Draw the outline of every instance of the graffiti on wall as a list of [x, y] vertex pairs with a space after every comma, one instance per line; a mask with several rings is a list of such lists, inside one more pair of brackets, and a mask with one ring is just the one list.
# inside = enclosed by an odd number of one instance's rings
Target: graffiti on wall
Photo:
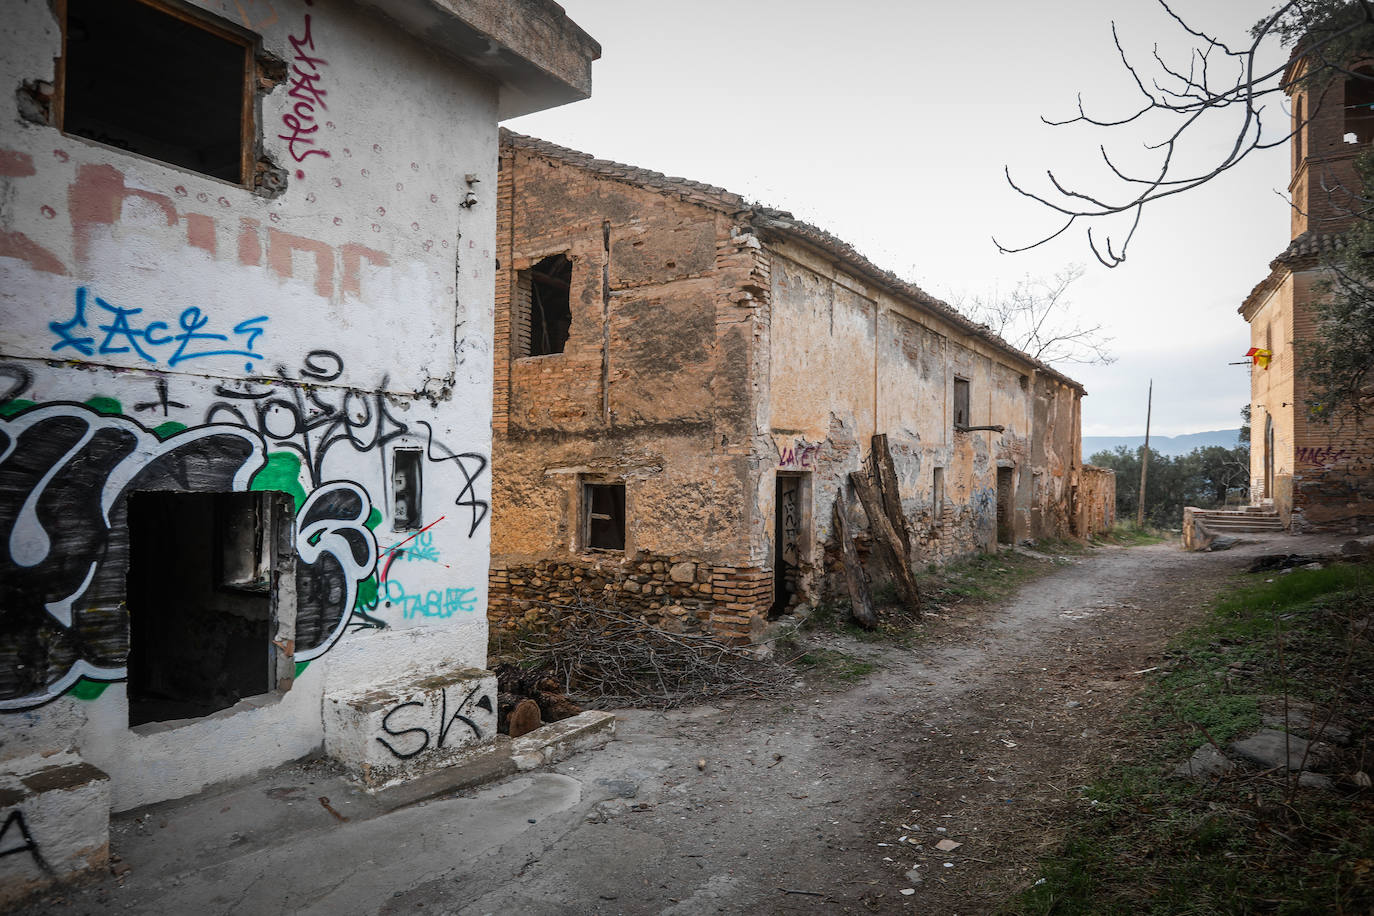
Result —
[[1298, 464], [1318, 467], [1329, 470], [1355, 456], [1354, 452], [1348, 449], [1331, 446], [1323, 447], [1302, 447], [1295, 449], [1295, 456]]
[[[483, 690], [483, 684], [470, 688], [450, 715], [448, 688], [442, 688], [437, 695], [438, 703], [432, 695], [425, 701], [412, 700], [395, 705], [382, 718], [380, 728], [389, 738], [375, 737], [395, 758], [402, 760], [411, 759], [428, 750], [440, 750], [446, 747], [459, 747], [480, 742], [484, 736], [483, 721], [489, 731], [496, 714], [494, 697]], [[454, 731], [459, 722], [463, 727]]]
[[[127, 495], [135, 491], [234, 492], [268, 488], [258, 476], [269, 467], [265, 442], [250, 430], [222, 423], [181, 430], [178, 423], [152, 431], [103, 402], [93, 405], [60, 402], [36, 406], [0, 420], [0, 591], [4, 608], [0, 632], [0, 709], [26, 709], [57, 697], [81, 680], [123, 680], [130, 643], [124, 581], [129, 559]], [[376, 563], [376, 541], [366, 523], [374, 512], [364, 488], [348, 481], [330, 481], [315, 488], [297, 509], [297, 661], [308, 661], [326, 652], [345, 631], [360, 581], [370, 576]]]
[[816, 462], [822, 448], [821, 444], [809, 443], [804, 440], [791, 438], [785, 439], [774, 437], [774, 444], [778, 458], [778, 467], [787, 469], [814, 470], [816, 466]]
[[[217, 259], [221, 257], [220, 222], [215, 216], [190, 209], [191, 204], [224, 209], [231, 205], [227, 198], [212, 199], [204, 191], [193, 195], [179, 184], [171, 195], [127, 185], [124, 173], [109, 164], [79, 166], [68, 190], [68, 217], [77, 267], [86, 266], [97, 230], [121, 223], [126, 202], [139, 202], [161, 226], [184, 226], [185, 244]], [[362, 296], [363, 263], [379, 268], [391, 266], [389, 254], [353, 241], [337, 246], [270, 226], [264, 229], [259, 220], [239, 216], [231, 255], [243, 267], [264, 267], [283, 280], [294, 278], [298, 252], [314, 260], [314, 290], [320, 297]], [[63, 276], [79, 273], [54, 253], [20, 232], [0, 230], [0, 256], [24, 261], [35, 271]], [[38, 174], [31, 154], [0, 148], [0, 163], [12, 163], [11, 167], [0, 169], [0, 176], [15, 179]], [[162, 329], [155, 329], [156, 336], [162, 337]]]
[[[318, 145], [320, 125], [316, 118], [316, 109], [327, 110], [325, 96], [329, 93], [321, 87], [322, 69], [328, 62], [317, 55], [312, 29], [312, 17], [306, 13], [300, 35], [291, 34], [287, 37], [293, 49], [288, 96], [294, 101], [282, 116], [282, 122], [288, 133], [278, 134], [279, 139], [287, 141], [288, 153], [297, 164], [303, 163], [310, 155], [330, 158], [330, 152]], [[297, 169], [296, 176], [299, 180], [304, 178], [304, 170]]]
[[[144, 308], [113, 305], [101, 297], [90, 295], [86, 286], [76, 288], [74, 314], [65, 321], [51, 321], [47, 326], [56, 339], [50, 350], [71, 357], [67, 350], [86, 356], [135, 353], [145, 361], [173, 368], [193, 360], [213, 357], [232, 356], [259, 361], [264, 357], [254, 349], [257, 339], [264, 334], [268, 316], [262, 315], [239, 322], [231, 329], [238, 347], [232, 346], [230, 336], [210, 328], [213, 319], [196, 306], [189, 306], [180, 312], [176, 328], [170, 328], [167, 322], [143, 316]], [[104, 315], [88, 316], [88, 308], [91, 301]], [[244, 371], [253, 371], [253, 362], [247, 362]]]
[[[26, 822], [22, 810], [15, 809], [8, 814], [0, 828], [0, 859], [15, 855], [22, 855], [27, 853], [38, 868], [45, 873], [51, 873], [52, 869], [43, 856]], [[18, 836], [11, 835], [13, 830]]]

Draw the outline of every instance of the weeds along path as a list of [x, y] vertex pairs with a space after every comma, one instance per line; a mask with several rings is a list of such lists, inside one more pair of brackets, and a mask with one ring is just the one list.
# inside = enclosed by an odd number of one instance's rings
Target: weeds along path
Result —
[[933, 616], [910, 646], [817, 634], [815, 650], [860, 662], [833, 671], [852, 674], [872, 663], [877, 670], [849, 688], [825, 689], [799, 681], [781, 695], [667, 712], [625, 711], [617, 740], [603, 750], [557, 767], [583, 787], [579, 804], [492, 851], [479, 870], [450, 874], [396, 897], [384, 911], [468, 914], [987, 913], [1031, 878], [1036, 857], [1060, 838], [1062, 822], [1094, 768], [1128, 747], [1133, 735], [1121, 716], [1126, 702], [1171, 637], [1201, 617], [1202, 610], [1255, 553], [1316, 549], [1311, 539], [1276, 538], [1217, 554], [1185, 554], [1174, 545], [1101, 549], [1074, 559], [997, 605]]

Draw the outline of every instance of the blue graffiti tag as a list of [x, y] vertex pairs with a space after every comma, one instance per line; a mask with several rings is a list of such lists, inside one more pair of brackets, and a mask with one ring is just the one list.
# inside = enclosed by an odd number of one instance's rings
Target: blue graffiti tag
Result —
[[[262, 315], [239, 322], [231, 331], [242, 340], [231, 342], [228, 335], [206, 330], [212, 319], [197, 306], [185, 307], [178, 319], [179, 331], [174, 334], [165, 321], [149, 321], [140, 317], [144, 310], [113, 305], [98, 296], [90, 296], [86, 286], [76, 289], [74, 314], [68, 321], [49, 321], [49, 329], [59, 339], [50, 347], [54, 353], [70, 348], [85, 356], [134, 353], [146, 361], [156, 363], [169, 351], [157, 348], [172, 348], [166, 362], [170, 368], [195, 359], [229, 356], [263, 360], [263, 355], [255, 350], [256, 341], [267, 330], [261, 326], [270, 319]], [[87, 314], [88, 298], [111, 316], [108, 323], [95, 324], [95, 330], [105, 333], [97, 346], [95, 334], [77, 334], [78, 329], [91, 330]], [[249, 372], [253, 368], [250, 362], [245, 367]]]
[[420, 533], [413, 545], [397, 552], [408, 562], [426, 561], [440, 563], [440, 555], [438, 549], [433, 544], [433, 537], [430, 532], [426, 531]]
[[404, 585], [396, 580], [390, 580], [385, 583], [385, 602], [387, 606], [398, 605], [402, 608], [404, 619], [412, 619], [418, 616], [445, 618], [451, 617], [457, 612], [471, 613], [476, 611], [476, 599], [473, 588], [461, 588], [431, 589], [424, 593], [407, 593]]

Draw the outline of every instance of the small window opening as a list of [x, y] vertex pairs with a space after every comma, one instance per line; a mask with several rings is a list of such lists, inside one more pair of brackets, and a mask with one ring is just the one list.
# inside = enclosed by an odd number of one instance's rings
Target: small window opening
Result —
[[1300, 165], [1304, 157], [1304, 140], [1305, 126], [1303, 97], [1299, 96], [1295, 101], [1294, 106], [1293, 146], [1294, 152], [1294, 166]]
[[584, 520], [585, 544], [589, 549], [623, 550], [625, 546], [626, 491], [625, 484], [589, 484], [584, 484]]
[[969, 380], [957, 378], [954, 381], [954, 413], [953, 424], [956, 430], [967, 428], [970, 424], [970, 401]]
[[1374, 69], [1362, 68], [1345, 82], [1344, 131], [1344, 142], [1354, 144], [1363, 144], [1374, 141]]
[[393, 487], [393, 528], [398, 531], [419, 529], [421, 522], [422, 449], [397, 449], [393, 455], [392, 483]]
[[945, 500], [944, 477], [944, 467], [935, 467], [933, 473], [932, 517], [936, 525], [940, 524], [943, 516]]
[[144, 0], [67, 0], [61, 75], [60, 129], [66, 132], [241, 185], [247, 181], [248, 159], [246, 135], [253, 116], [251, 85], [253, 42], [247, 37], [207, 21], [190, 9]]
[[517, 278], [518, 301], [517, 338], [517, 355], [533, 357], [564, 352], [571, 325], [570, 296], [572, 265], [565, 253], [544, 258], [527, 271], [519, 271]]
[[130, 627], [128, 678], [129, 725], [201, 717], [232, 706], [244, 698], [272, 692], [277, 681], [277, 653], [273, 641], [276, 625], [276, 585], [291, 562], [287, 549], [293, 514], [289, 495], [274, 492], [220, 493], [145, 492], [132, 494], [127, 503], [130, 561], [126, 579]]

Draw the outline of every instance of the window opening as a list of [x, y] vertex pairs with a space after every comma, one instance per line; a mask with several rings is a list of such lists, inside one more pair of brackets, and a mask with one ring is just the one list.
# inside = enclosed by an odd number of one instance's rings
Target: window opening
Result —
[[1294, 164], [1295, 168], [1302, 163], [1304, 156], [1304, 134], [1305, 130], [1303, 97], [1299, 94], [1294, 104], [1294, 121], [1293, 134]]
[[393, 454], [392, 484], [393, 488], [393, 528], [398, 531], [419, 529], [421, 522], [422, 449], [397, 449]]
[[961, 378], [954, 378], [954, 415], [953, 424], [956, 430], [967, 428], [970, 424], [970, 400], [969, 381]]
[[934, 524], [939, 525], [943, 519], [945, 498], [944, 485], [944, 468], [936, 467], [933, 471], [933, 482], [932, 513]]
[[127, 504], [130, 562], [126, 580], [130, 627], [128, 694], [130, 727], [150, 722], [201, 717], [232, 706], [243, 698], [272, 692], [277, 681], [276, 650], [272, 641], [276, 626], [276, 585], [292, 559], [279, 545], [288, 544], [293, 512], [289, 495], [273, 492], [225, 493], [142, 492], [131, 495]]
[[249, 137], [253, 120], [251, 85], [254, 40], [247, 36], [210, 22], [190, 10], [146, 0], [67, 0], [60, 77], [59, 126], [62, 131], [225, 180], [245, 185], [249, 174]]
[[1364, 68], [1355, 71], [1355, 75], [1347, 79], [1345, 85], [1344, 128], [1344, 142], [1354, 144], [1365, 144], [1374, 140], [1374, 69]]
[[585, 544], [590, 549], [623, 550], [625, 546], [626, 489], [624, 484], [600, 484], [586, 483], [584, 487], [584, 522]]
[[540, 356], [564, 352], [571, 326], [570, 295], [572, 263], [564, 253], [545, 258], [526, 271], [518, 271], [517, 288], [521, 308], [517, 332], [517, 352], [519, 356]]

